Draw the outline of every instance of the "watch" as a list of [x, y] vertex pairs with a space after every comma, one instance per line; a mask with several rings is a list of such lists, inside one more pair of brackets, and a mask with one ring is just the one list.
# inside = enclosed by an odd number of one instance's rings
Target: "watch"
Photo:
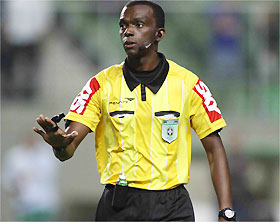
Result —
[[221, 217], [227, 220], [228, 221], [235, 221], [236, 217], [236, 213], [233, 209], [229, 208], [225, 208], [220, 211], [219, 212], [218, 217]]

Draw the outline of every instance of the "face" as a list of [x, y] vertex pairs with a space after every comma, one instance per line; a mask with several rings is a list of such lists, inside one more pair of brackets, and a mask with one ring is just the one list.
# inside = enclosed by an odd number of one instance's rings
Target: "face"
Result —
[[119, 22], [120, 28], [120, 35], [123, 46], [128, 56], [135, 56], [140, 55], [146, 51], [145, 45], [146, 46], [154, 43], [157, 30], [156, 25], [156, 21], [154, 17], [153, 10], [151, 7], [144, 5], [137, 5], [126, 8], [125, 6], [121, 13]]

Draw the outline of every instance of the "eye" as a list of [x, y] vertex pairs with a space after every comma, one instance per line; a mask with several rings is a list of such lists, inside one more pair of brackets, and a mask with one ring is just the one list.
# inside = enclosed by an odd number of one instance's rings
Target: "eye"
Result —
[[137, 22], [136, 27], [141, 28], [143, 27], [143, 24], [142, 23], [138, 23]]

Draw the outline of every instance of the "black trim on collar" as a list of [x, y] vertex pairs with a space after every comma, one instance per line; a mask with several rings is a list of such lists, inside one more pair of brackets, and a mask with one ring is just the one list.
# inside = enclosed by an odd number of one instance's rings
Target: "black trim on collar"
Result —
[[[162, 85], [165, 80], [169, 70], [169, 64], [162, 53], [158, 53], [159, 57], [163, 60], [163, 62], [159, 68], [158, 66], [158, 70], [153, 79], [147, 83], [144, 83], [145, 87], [146, 86], [155, 94], [158, 92]], [[126, 59], [124, 64], [123, 65], [123, 74], [126, 82], [131, 92], [132, 91], [141, 83], [137, 78], [136, 78], [128, 64]]]

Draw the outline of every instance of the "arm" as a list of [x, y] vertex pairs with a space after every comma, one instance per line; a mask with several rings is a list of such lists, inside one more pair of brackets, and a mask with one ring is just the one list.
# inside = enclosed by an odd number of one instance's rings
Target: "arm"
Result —
[[[200, 140], [202, 143], [206, 152], [210, 168], [211, 176], [214, 187], [218, 200], [220, 210], [228, 207], [232, 208], [232, 199], [230, 179], [230, 175], [228, 163], [226, 156], [225, 150], [221, 139], [218, 133], [213, 133]], [[218, 220], [222, 221], [225, 219], [221, 218]]]
[[86, 126], [80, 123], [76, 122], [71, 122], [70, 126], [64, 131], [60, 128], [55, 132], [52, 132], [51, 129], [52, 128], [56, 126], [56, 123], [49, 118], [42, 115], [40, 115], [36, 120], [39, 125], [44, 129], [42, 130], [41, 130], [35, 127], [33, 129], [35, 132], [42, 136], [42, 137], [45, 141], [46, 142], [53, 147], [53, 150], [55, 155], [59, 160], [64, 161], [71, 158], [73, 155], [78, 146], [85, 137], [90, 131], [90, 129]]

